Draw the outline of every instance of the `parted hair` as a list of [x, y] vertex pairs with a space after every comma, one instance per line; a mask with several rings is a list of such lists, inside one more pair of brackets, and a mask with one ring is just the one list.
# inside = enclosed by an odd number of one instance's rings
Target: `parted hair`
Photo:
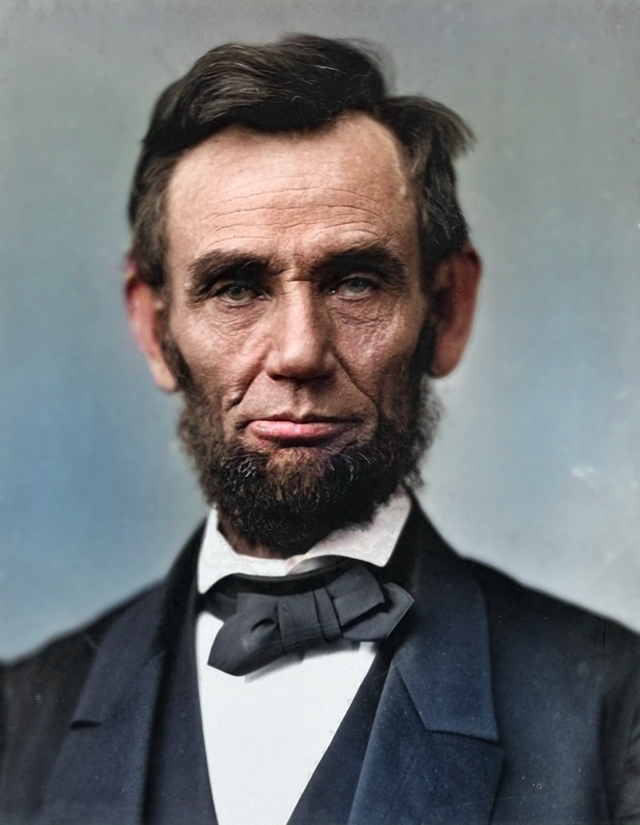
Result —
[[128, 207], [132, 233], [131, 256], [139, 278], [160, 291], [167, 281], [166, 194], [171, 174], [183, 153], [226, 127], [238, 124], [264, 133], [309, 132], [327, 126], [341, 116], [353, 112], [365, 113], [387, 127], [395, 135], [405, 152], [416, 197], [421, 248], [424, 286], [428, 288], [430, 275], [439, 262], [462, 247], [468, 237], [468, 228], [457, 200], [453, 160], [471, 147], [475, 139], [469, 125], [450, 108], [423, 96], [391, 96], [381, 58], [371, 50], [353, 42], [306, 35], [291, 35], [273, 44], [249, 45], [232, 43], [217, 47], [204, 54], [183, 77], [171, 84], [157, 99], [133, 178]]

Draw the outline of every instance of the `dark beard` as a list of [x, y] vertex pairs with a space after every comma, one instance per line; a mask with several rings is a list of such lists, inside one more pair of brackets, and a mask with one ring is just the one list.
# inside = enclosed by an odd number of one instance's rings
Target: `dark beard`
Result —
[[326, 448], [287, 448], [287, 461], [274, 461], [273, 453], [266, 453], [223, 442], [221, 423], [213, 415], [205, 394], [195, 383], [187, 364], [174, 342], [164, 341], [165, 356], [183, 392], [185, 405], [178, 426], [178, 433], [188, 454], [193, 458], [205, 498], [251, 546], [272, 548], [285, 557], [304, 552], [334, 530], [370, 521], [376, 508], [388, 500], [400, 483], [413, 487], [420, 486], [419, 463], [432, 442], [439, 417], [439, 405], [421, 365], [413, 364], [408, 386], [398, 393], [397, 406], [405, 411], [406, 426], [385, 418], [380, 421], [372, 439], [367, 444], [350, 446], [334, 452]]

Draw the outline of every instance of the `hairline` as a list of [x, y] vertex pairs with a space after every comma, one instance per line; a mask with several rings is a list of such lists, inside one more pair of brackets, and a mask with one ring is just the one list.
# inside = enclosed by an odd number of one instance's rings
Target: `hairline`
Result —
[[[157, 155], [150, 160], [147, 174], [155, 164], [168, 163], [156, 185], [161, 184], [156, 205], [158, 216], [155, 232], [162, 252], [162, 284], [148, 284], [170, 304], [171, 273], [168, 266], [169, 238], [168, 218], [169, 214], [169, 194], [171, 183], [178, 165], [185, 156], [211, 139], [231, 130], [237, 130], [266, 137], [290, 137], [294, 139], [330, 131], [341, 121], [356, 117], [365, 117], [378, 124], [391, 136], [398, 151], [398, 155], [403, 167], [402, 171], [410, 187], [413, 204], [413, 211], [419, 238], [426, 229], [421, 213], [420, 177], [423, 170], [417, 165], [409, 147], [401, 138], [397, 131], [376, 112], [372, 112], [357, 108], [349, 108], [339, 112], [332, 118], [316, 126], [275, 130], [263, 129], [238, 119], [227, 122], [218, 127], [213, 126], [210, 133], [193, 144], [172, 154]], [[420, 283], [424, 293], [428, 292], [427, 279], [421, 275]], [[137, 231], [138, 219], [133, 230]]]
[[[381, 127], [390, 138], [397, 154], [395, 159], [398, 163], [397, 171], [402, 176], [410, 192], [412, 212], [415, 228], [419, 236], [420, 231], [418, 183], [412, 174], [409, 153], [396, 133], [386, 124], [369, 113], [359, 110], [345, 110], [332, 119], [314, 128], [305, 128], [292, 130], [270, 131], [262, 130], [242, 122], [237, 122], [226, 124], [197, 143], [177, 153], [175, 161], [172, 165], [162, 193], [163, 232], [165, 249], [164, 262], [164, 281], [159, 290], [167, 300], [170, 296], [171, 272], [169, 265], [169, 251], [170, 241], [169, 234], [170, 196], [171, 184], [180, 163], [192, 152], [213, 138], [232, 131], [237, 131], [259, 136], [267, 140], [271, 138], [290, 138], [291, 142], [331, 132], [339, 123], [355, 118], [366, 118]], [[421, 288], [425, 289], [424, 278], [420, 277]]]

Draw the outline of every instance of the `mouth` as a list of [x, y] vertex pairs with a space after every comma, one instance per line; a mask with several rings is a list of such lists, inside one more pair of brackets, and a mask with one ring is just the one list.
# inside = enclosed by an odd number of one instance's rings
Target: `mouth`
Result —
[[352, 419], [340, 419], [328, 417], [308, 416], [301, 418], [282, 416], [271, 416], [263, 418], [254, 419], [247, 423], [246, 430], [249, 435], [261, 441], [291, 446], [318, 446], [336, 440], [351, 428], [356, 422]]

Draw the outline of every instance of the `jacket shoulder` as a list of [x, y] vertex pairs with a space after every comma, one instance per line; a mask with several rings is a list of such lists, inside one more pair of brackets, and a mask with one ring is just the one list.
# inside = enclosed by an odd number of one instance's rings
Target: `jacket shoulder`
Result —
[[573, 649], [577, 655], [590, 654], [629, 657], [629, 663], [640, 663], [640, 635], [612, 619], [603, 616], [518, 582], [508, 575], [475, 560], [464, 559], [484, 593], [491, 630], [495, 636], [517, 636], [520, 644], [546, 645], [548, 651], [557, 646], [564, 654]]
[[124, 613], [149, 597], [161, 586], [155, 585], [114, 606], [96, 618], [72, 630], [50, 640], [34, 651], [4, 663], [2, 667], [3, 684], [26, 684], [51, 686], [69, 684], [78, 676], [83, 674], [90, 665], [102, 639], [114, 622]]
[[517, 696], [515, 712], [522, 714], [526, 696], [531, 698], [530, 716], [539, 720], [545, 707], [553, 707], [567, 720], [579, 708], [583, 719], [591, 718], [591, 725], [622, 746], [632, 738], [637, 738], [636, 749], [640, 749], [640, 635], [617, 622], [518, 583], [508, 576], [475, 561], [467, 561], [484, 595], [486, 606], [495, 696], [498, 705], [505, 709], [512, 706]]
[[161, 586], [157, 585], [142, 592], [121, 603], [85, 625], [47, 643], [35, 652], [3, 664], [0, 669], [0, 801], [0, 815], [4, 804], [12, 795], [12, 786], [21, 785], [21, 795], [25, 794], [24, 781], [33, 789], [34, 797], [48, 771], [71, 721], [81, 692], [97, 651], [104, 636], [120, 616], [156, 595]]
[[518, 583], [508, 576], [478, 562], [466, 560], [484, 595], [486, 605], [495, 709], [505, 748], [522, 761], [522, 743], [527, 743], [527, 752], [538, 760], [537, 764], [555, 764], [557, 773], [548, 782], [559, 782], [562, 788], [572, 788], [578, 777], [588, 777], [594, 788], [601, 785], [615, 812], [614, 821], [636, 821], [640, 803], [640, 636], [617, 622]]

